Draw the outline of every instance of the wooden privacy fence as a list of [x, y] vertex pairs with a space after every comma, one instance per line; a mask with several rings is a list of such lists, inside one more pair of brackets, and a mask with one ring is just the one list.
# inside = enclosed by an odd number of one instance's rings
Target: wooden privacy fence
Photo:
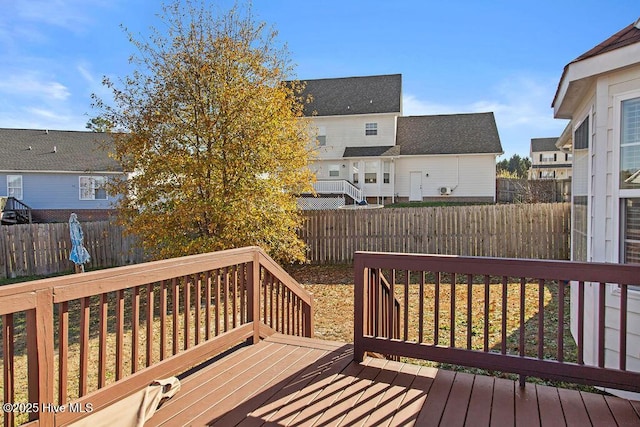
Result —
[[[69, 261], [69, 253], [72, 246], [70, 242], [69, 223], [54, 223], [50, 224], [29, 224], [5, 226], [0, 227], [0, 279], [34, 275], [47, 275], [72, 270], [74, 265]], [[97, 268], [119, 266], [143, 262], [143, 253], [135, 247], [135, 238], [123, 235], [122, 228], [107, 221], [102, 222], [81, 223], [84, 235], [84, 244], [92, 258], [85, 268]]]
[[354, 251], [376, 251], [518, 258], [569, 259], [570, 204], [566, 203], [544, 204], [490, 205], [349, 210], [317, 211], [306, 212], [304, 226], [299, 234], [308, 246], [307, 259], [313, 263], [329, 263], [352, 262]]
[[[313, 263], [330, 263], [351, 262], [355, 251], [361, 250], [520, 258], [569, 259], [570, 203], [491, 205], [381, 209], [306, 211], [300, 236], [307, 245], [307, 260]], [[32, 275], [48, 275], [72, 270], [73, 264], [68, 260], [71, 246], [68, 222], [52, 224], [26, 224], [0, 227], [0, 279]], [[135, 246], [135, 237], [123, 235], [121, 227], [104, 221], [83, 223], [84, 243], [91, 256], [91, 261], [85, 266], [89, 269], [134, 264], [144, 261], [143, 252]]]

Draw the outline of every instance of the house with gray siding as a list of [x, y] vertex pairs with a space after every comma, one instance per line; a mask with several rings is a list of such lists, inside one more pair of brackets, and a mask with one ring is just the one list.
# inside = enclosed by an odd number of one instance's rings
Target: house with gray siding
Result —
[[0, 129], [0, 196], [13, 197], [31, 208], [34, 222], [52, 222], [67, 221], [71, 212], [75, 212], [81, 221], [102, 220], [107, 219], [113, 212], [112, 204], [116, 197], [106, 191], [104, 184], [110, 177], [123, 174], [119, 164], [108, 156], [107, 149], [113, 144], [110, 134], [90, 132], [23, 129]]
[[313, 122], [313, 132], [316, 136], [317, 157], [312, 167], [317, 179], [314, 188], [325, 198], [307, 197], [301, 201], [301, 206], [308, 209], [335, 208], [351, 201], [385, 204], [400, 201], [446, 200], [453, 201], [495, 201], [495, 162], [502, 149], [493, 113], [459, 114], [403, 117], [402, 112], [402, 75], [389, 75], [305, 80], [303, 96], [312, 99], [305, 106], [304, 114]]

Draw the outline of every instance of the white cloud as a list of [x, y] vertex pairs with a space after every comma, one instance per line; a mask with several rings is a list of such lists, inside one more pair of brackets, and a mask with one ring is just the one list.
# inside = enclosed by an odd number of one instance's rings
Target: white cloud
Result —
[[0, 76], [0, 93], [4, 93], [24, 97], [31, 97], [40, 98], [45, 101], [49, 101], [53, 100], [60, 101], [66, 100], [70, 95], [69, 89], [64, 85], [56, 81], [44, 77], [35, 72], [26, 71], [6, 76]]
[[455, 114], [460, 113], [493, 112], [506, 156], [516, 153], [523, 155], [528, 155], [531, 138], [559, 136], [566, 125], [566, 121], [554, 119], [552, 110], [550, 106], [556, 87], [556, 81], [546, 81], [525, 76], [513, 76], [488, 89], [488, 95], [484, 98], [468, 104], [448, 104], [435, 102], [427, 99], [421, 99], [410, 93], [406, 93], [403, 98], [403, 115], [410, 115]]

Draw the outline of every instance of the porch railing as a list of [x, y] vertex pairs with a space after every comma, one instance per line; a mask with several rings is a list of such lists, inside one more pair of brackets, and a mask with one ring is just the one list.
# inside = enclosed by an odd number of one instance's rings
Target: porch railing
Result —
[[[640, 266], [513, 259], [358, 252], [355, 256], [355, 308], [354, 331], [355, 359], [361, 361], [366, 352], [405, 357], [519, 374], [522, 386], [527, 376], [640, 392], [640, 372], [637, 355], [628, 349], [637, 348], [637, 331], [638, 301], [630, 297], [629, 286], [640, 283]], [[577, 343], [571, 337], [569, 322], [570, 313], [574, 318]]]
[[32, 219], [31, 208], [14, 197], [2, 197], [0, 200], [0, 217], [4, 218], [5, 215], [10, 215], [13, 217], [11, 219], [17, 223], [32, 223]]
[[[37, 413], [16, 405], [17, 413], [4, 412], [4, 426], [35, 419], [41, 425], [59, 425], [71, 422], [84, 415], [71, 408], [98, 410], [142, 388], [155, 379], [179, 374], [225, 350], [248, 340], [254, 342], [275, 332], [311, 337], [313, 330], [312, 296], [259, 248], [250, 247], [116, 268], [0, 287], [0, 311], [2, 326], [3, 403], [38, 403], [40, 409]], [[42, 411], [43, 404], [50, 408], [65, 406], [65, 412]]]
[[313, 184], [315, 192], [319, 194], [345, 194], [352, 198], [354, 201], [359, 202], [363, 200], [363, 195], [362, 190], [358, 188], [353, 184], [346, 180], [320, 180], [322, 181], [317, 181]]

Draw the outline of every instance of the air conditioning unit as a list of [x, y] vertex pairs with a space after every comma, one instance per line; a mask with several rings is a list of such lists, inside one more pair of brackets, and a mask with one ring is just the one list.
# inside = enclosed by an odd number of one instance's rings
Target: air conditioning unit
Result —
[[440, 194], [443, 195], [450, 195], [452, 191], [451, 187], [440, 187]]

